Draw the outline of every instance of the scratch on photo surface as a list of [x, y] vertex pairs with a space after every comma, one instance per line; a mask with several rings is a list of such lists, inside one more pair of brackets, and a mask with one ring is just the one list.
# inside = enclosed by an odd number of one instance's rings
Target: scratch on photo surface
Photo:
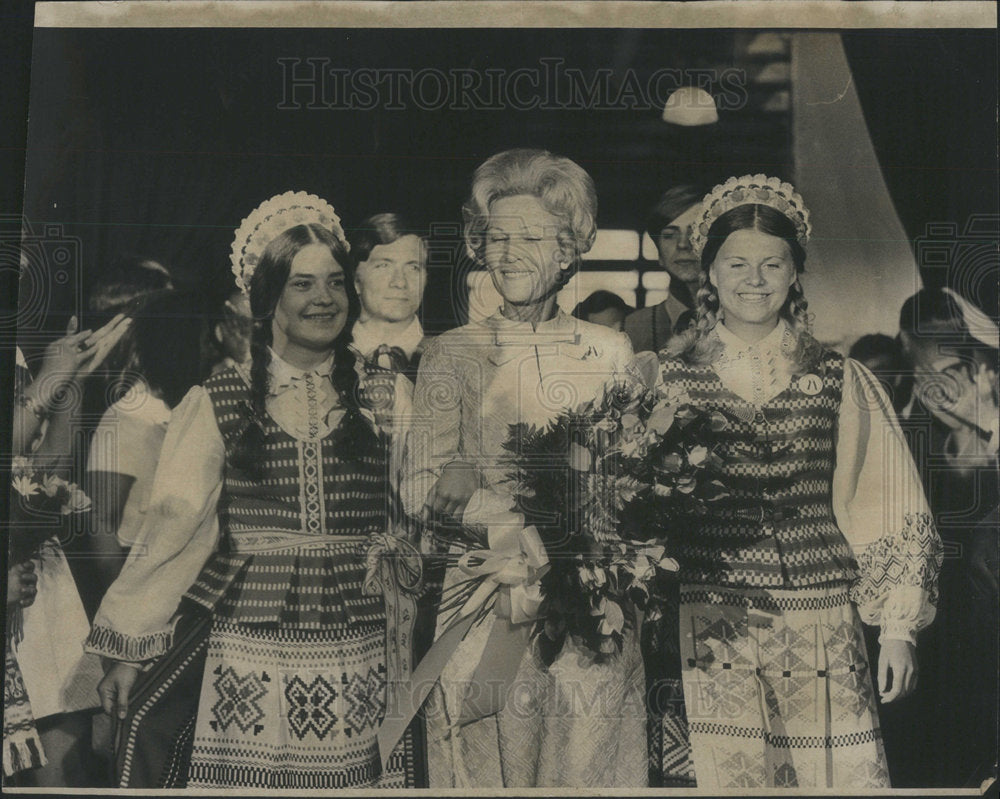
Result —
[[806, 105], [812, 106], [823, 105], [831, 105], [840, 101], [843, 100], [851, 86], [853, 80], [853, 76], [849, 76], [844, 88], [834, 99], [811, 102], [806, 102]]

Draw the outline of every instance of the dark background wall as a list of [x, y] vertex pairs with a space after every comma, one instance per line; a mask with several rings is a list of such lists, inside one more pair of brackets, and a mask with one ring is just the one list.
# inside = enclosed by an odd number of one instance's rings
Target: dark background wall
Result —
[[[332, 201], [348, 227], [380, 208], [402, 208], [424, 225], [457, 225], [473, 167], [495, 151], [514, 146], [542, 146], [575, 158], [595, 177], [600, 199], [600, 225], [639, 228], [648, 207], [670, 182], [685, 178], [712, 182], [735, 171], [788, 171], [789, 113], [761, 111], [774, 86], [757, 92], [742, 75], [755, 69], [754, 58], [745, 54], [746, 33], [686, 31], [166, 30], [36, 30], [25, 213], [36, 230], [55, 222], [80, 240], [83, 290], [117, 253], [134, 252], [164, 260], [180, 278], [219, 292], [227, 287], [232, 229], [264, 198], [289, 189], [309, 190]], [[570, 108], [518, 108], [502, 97], [497, 108], [422, 108], [410, 97], [399, 111], [309, 108], [333, 96], [334, 85], [297, 87], [288, 98], [287, 78], [309, 76], [311, 65], [282, 66], [280, 58], [324, 58], [332, 68], [468, 70], [546, 70], [543, 59], [558, 59], [598, 87], [597, 104], [566, 99]], [[661, 109], [619, 94], [627, 77], [644, 84], [655, 69], [672, 70], [661, 85], [665, 97], [672, 79], [701, 83], [730, 98], [719, 125], [708, 129], [671, 128], [659, 120]], [[447, 242], [428, 293], [428, 320], [433, 328], [455, 324], [450, 278], [461, 247], [449, 261]]]
[[[228, 290], [230, 236], [241, 219], [262, 199], [288, 189], [309, 190], [333, 201], [349, 227], [371, 212], [390, 207], [410, 211], [421, 225], [436, 225], [443, 243], [427, 296], [429, 327], [451, 327], [459, 311], [453, 300], [461, 249], [453, 235], [472, 169], [489, 154], [510, 146], [540, 146], [566, 154], [588, 169], [597, 182], [602, 227], [639, 227], [649, 205], [668, 184], [679, 179], [715, 180], [757, 170], [790, 177], [790, 115], [780, 61], [753, 52], [754, 31], [588, 30], [82, 30], [38, 29], [34, 41], [24, 212], [35, 240], [46, 239], [51, 224], [65, 232], [74, 269], [50, 297], [46, 324], [58, 325], [110, 260], [127, 251], [160, 259], [209, 299]], [[996, 33], [988, 31], [861, 31], [843, 37], [864, 110], [893, 200], [911, 239], [925, 234], [928, 222], [952, 221], [961, 229], [972, 214], [996, 215]], [[288, 97], [287, 78], [307, 75], [306, 58], [321, 58], [331, 68], [470, 70], [544, 70], [544, 59], [560, 59], [562, 67], [578, 69], [587, 80], [604, 80], [606, 108], [578, 102], [570, 108], [454, 108], [421, 109], [411, 98], [399, 110], [308, 107], [329, 101], [335, 86], [300, 86]], [[718, 126], [679, 129], [659, 122], [660, 109], [630, 99], [624, 83], [634, 78], [642, 85], [656, 69], [672, 70], [681, 82], [702, 83], [724, 100]], [[996, 313], [996, 285], [975, 298]], [[931, 270], [930, 283], [948, 280], [942, 270]], [[280, 59], [300, 59], [292, 72]]]

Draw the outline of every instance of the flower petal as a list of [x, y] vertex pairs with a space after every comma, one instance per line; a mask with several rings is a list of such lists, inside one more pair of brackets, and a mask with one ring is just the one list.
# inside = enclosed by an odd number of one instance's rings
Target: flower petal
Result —
[[675, 412], [673, 408], [668, 406], [663, 406], [654, 410], [647, 421], [647, 427], [659, 435], [665, 434], [673, 425], [675, 416]]

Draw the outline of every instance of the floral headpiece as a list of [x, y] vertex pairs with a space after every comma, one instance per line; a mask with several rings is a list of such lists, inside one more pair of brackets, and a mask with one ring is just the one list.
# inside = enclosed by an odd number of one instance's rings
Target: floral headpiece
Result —
[[706, 246], [709, 228], [721, 215], [741, 205], [750, 204], [762, 204], [773, 208], [786, 216], [795, 225], [798, 242], [804, 246], [807, 242], [811, 232], [809, 215], [802, 198], [795, 190], [793, 186], [774, 177], [760, 174], [729, 178], [725, 183], [716, 186], [702, 201], [702, 214], [691, 235], [691, 247], [699, 257]]
[[244, 293], [249, 293], [250, 280], [267, 246], [279, 235], [289, 228], [303, 224], [317, 224], [328, 230], [349, 250], [349, 245], [334, 208], [326, 201], [312, 194], [289, 191], [266, 200], [244, 219], [236, 232], [231, 251], [231, 262], [236, 284]]

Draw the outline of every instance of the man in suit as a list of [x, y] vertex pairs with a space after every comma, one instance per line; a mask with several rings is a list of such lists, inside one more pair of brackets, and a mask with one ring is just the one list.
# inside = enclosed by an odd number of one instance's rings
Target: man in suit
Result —
[[690, 244], [691, 231], [699, 213], [701, 200], [707, 192], [700, 185], [680, 184], [666, 191], [650, 212], [645, 229], [657, 247], [659, 264], [670, 274], [669, 296], [660, 303], [637, 310], [625, 318], [625, 330], [636, 352], [646, 350], [659, 351], [676, 331], [686, 328], [692, 319], [701, 270]]

